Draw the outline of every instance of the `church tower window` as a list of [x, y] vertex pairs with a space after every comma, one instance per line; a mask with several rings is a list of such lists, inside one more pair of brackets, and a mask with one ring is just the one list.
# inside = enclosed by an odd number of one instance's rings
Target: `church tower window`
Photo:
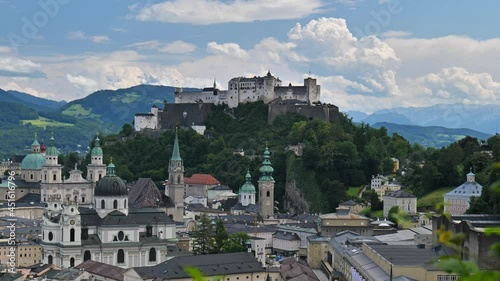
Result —
[[52, 255], [49, 255], [48, 258], [48, 264], [53, 264], [53, 259]]
[[53, 175], [53, 180], [56, 181], [56, 174]]
[[48, 240], [51, 241], [53, 240], [53, 233], [51, 232], [49, 232], [48, 236]]
[[156, 252], [155, 248], [151, 248], [149, 252], [149, 262], [155, 262], [156, 260]]
[[113, 209], [117, 209], [118, 207], [118, 202], [119, 201], [115, 200], [113, 202]]
[[84, 261], [91, 260], [91, 254], [89, 250], [86, 250], [84, 253]]
[[70, 258], [70, 267], [74, 267], [75, 265], [75, 260], [72, 256], [72, 258]]
[[103, 198], [101, 201], [101, 208], [104, 209], [105, 209], [105, 201]]
[[76, 229], [72, 228], [70, 230], [70, 242], [74, 242], [75, 240], [75, 230]]

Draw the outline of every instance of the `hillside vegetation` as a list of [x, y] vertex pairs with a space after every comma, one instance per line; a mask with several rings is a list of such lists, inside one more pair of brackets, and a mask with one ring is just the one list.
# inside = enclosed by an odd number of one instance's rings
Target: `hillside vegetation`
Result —
[[[209, 116], [207, 137], [199, 135], [192, 130], [179, 130], [180, 148], [187, 176], [196, 173], [209, 173], [236, 192], [243, 183], [246, 170], [250, 170], [253, 184], [257, 187], [262, 153], [267, 143], [271, 152], [271, 161], [274, 168], [275, 195], [281, 209], [299, 213], [306, 212], [324, 213], [334, 211], [340, 202], [352, 198], [347, 193], [349, 186], [361, 186], [368, 183], [373, 174], [392, 174], [393, 165], [392, 156], [400, 160], [401, 170], [394, 177], [409, 191], [420, 197], [431, 193], [421, 201], [435, 204], [444, 191], [435, 191], [444, 186], [454, 187], [465, 181], [465, 175], [472, 168], [476, 174], [476, 179], [486, 187], [499, 178], [498, 173], [490, 168], [492, 163], [500, 160], [500, 138], [494, 136], [488, 140], [490, 152], [482, 151], [477, 138], [467, 137], [441, 149], [428, 148], [418, 145], [413, 145], [397, 134], [388, 135], [386, 128], [375, 129], [366, 124], [356, 125], [352, 120], [341, 114], [338, 122], [332, 123], [319, 120], [306, 120], [300, 116], [292, 114], [281, 116], [271, 125], [267, 124], [267, 106], [261, 103], [243, 104], [234, 110], [216, 105]], [[130, 182], [140, 177], [150, 177], [161, 187], [167, 176], [174, 138], [174, 131], [168, 131], [155, 137], [134, 133], [130, 125], [125, 125], [120, 133], [103, 138], [106, 161], [112, 156], [119, 176]], [[362, 196], [372, 204], [372, 213], [382, 209], [375, 193], [367, 191]], [[304, 143], [303, 156], [297, 156], [285, 149], [289, 144]], [[233, 153], [234, 148], [244, 148], [245, 157]], [[84, 162], [89, 163], [88, 156]]]

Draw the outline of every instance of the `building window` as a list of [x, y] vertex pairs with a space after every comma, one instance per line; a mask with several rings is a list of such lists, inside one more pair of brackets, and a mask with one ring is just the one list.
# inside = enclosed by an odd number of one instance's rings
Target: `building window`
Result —
[[123, 249], [119, 249], [117, 255], [117, 262], [118, 264], [122, 264], [126, 261], [124, 261], [125, 258], [124, 251]]
[[53, 259], [52, 255], [49, 255], [48, 258], [48, 264], [52, 264], [53, 263]]
[[88, 228], [82, 228], [81, 231], [81, 240], [87, 240], [88, 238]]
[[70, 258], [70, 267], [74, 267], [75, 265], [75, 260], [72, 256], [72, 258]]
[[49, 241], [52, 241], [53, 239], [53, 233], [51, 232], [49, 232], [48, 237]]
[[101, 201], [101, 208], [104, 209], [105, 209], [105, 201], [103, 198]]
[[84, 253], [84, 261], [91, 260], [91, 254], [89, 250], [86, 250]]
[[75, 240], [75, 230], [76, 229], [72, 228], [70, 230], [70, 242], [74, 242]]
[[177, 183], [180, 184], [181, 182], [181, 177], [179, 174], [177, 178]]
[[113, 209], [117, 209], [118, 207], [118, 202], [119, 201], [115, 200], [113, 202]]
[[270, 191], [267, 191], [266, 195], [268, 196], [266, 197], [270, 197]]
[[81, 200], [83, 204], [85, 201], [85, 197], [84, 198], [83, 195]]
[[146, 237], [152, 237], [152, 226], [146, 226]]
[[53, 175], [53, 180], [56, 181], [56, 174]]
[[156, 260], [156, 252], [155, 248], [151, 248], [149, 252], [149, 262], [155, 262]]
[[30, 174], [30, 179], [33, 179], [33, 174]]
[[102, 177], [102, 174], [99, 174], [99, 181]]

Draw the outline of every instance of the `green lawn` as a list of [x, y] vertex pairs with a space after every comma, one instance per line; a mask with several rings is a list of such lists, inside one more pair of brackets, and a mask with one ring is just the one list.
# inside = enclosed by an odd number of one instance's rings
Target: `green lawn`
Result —
[[97, 114], [92, 114], [90, 110], [85, 109], [81, 104], [73, 104], [62, 112], [62, 114], [76, 117], [83, 116], [87, 116], [91, 118], [98, 118], [101, 116]]
[[443, 195], [447, 193], [454, 189], [454, 187], [447, 187], [439, 189], [438, 189], [430, 193], [419, 198], [418, 197], [417, 206], [418, 208], [422, 208], [427, 207], [425, 208], [433, 207], [440, 203], [442, 204], [444, 202]]
[[32, 126], [43, 127], [43, 128], [48, 127], [67, 127], [74, 126], [74, 124], [66, 123], [64, 123], [57, 121], [45, 118], [46, 117], [38, 117], [38, 119], [28, 120], [21, 120], [21, 124], [24, 125], [31, 123]]
[[347, 195], [350, 196], [357, 196], [358, 192], [360, 191], [361, 187], [349, 187], [347, 191]]

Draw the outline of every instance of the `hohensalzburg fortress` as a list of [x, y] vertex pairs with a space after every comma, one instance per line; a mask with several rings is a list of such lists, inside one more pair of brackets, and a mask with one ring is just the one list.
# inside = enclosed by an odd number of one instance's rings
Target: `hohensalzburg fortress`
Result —
[[216, 88], [215, 81], [213, 87], [205, 88], [201, 91], [195, 92], [183, 92], [179, 88], [175, 94], [175, 104], [188, 103], [203, 103], [226, 104], [231, 108], [237, 107], [239, 104], [251, 102], [262, 101], [268, 103], [277, 98], [284, 100], [296, 100], [310, 104], [320, 101], [320, 87], [317, 83], [316, 79], [309, 77], [304, 79], [304, 85], [300, 86], [292, 86], [291, 84], [282, 87], [280, 78], [274, 77], [269, 70], [266, 76], [249, 78], [243, 77], [232, 78], [228, 83], [228, 90], [220, 90]]

